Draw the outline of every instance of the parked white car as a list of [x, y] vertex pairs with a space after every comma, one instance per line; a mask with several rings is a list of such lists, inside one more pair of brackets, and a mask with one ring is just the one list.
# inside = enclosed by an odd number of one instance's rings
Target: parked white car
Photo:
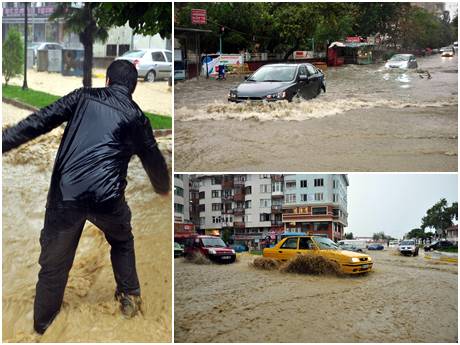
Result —
[[403, 255], [407, 255], [418, 256], [419, 250], [418, 246], [416, 244], [415, 240], [404, 240], [399, 243], [398, 251]]
[[139, 77], [143, 78], [149, 82], [153, 82], [159, 79], [167, 79], [170, 77], [172, 70], [172, 52], [168, 50], [156, 49], [141, 49], [137, 50], [130, 50], [115, 60], [127, 60], [134, 64], [138, 72]]

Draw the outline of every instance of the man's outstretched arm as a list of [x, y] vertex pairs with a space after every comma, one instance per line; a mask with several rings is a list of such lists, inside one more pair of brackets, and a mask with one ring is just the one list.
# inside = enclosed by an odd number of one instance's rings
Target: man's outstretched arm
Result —
[[170, 184], [170, 178], [168, 168], [164, 158], [153, 135], [153, 131], [149, 121], [144, 114], [140, 123], [139, 122], [139, 127], [137, 132], [139, 136], [136, 138], [137, 148], [137, 153], [142, 163], [144, 168], [148, 175], [152, 185], [157, 193], [161, 194], [165, 194], [169, 192], [171, 187]]
[[25, 143], [37, 137], [50, 131], [69, 119], [71, 115], [74, 111], [79, 101], [82, 89], [78, 89], [61, 98], [54, 103], [32, 114], [15, 125], [2, 131], [2, 152], [4, 153]]

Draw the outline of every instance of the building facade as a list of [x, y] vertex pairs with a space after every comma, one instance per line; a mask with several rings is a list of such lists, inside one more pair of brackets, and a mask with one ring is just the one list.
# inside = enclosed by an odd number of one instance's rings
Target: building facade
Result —
[[335, 241], [342, 239], [344, 236], [344, 229], [347, 225], [347, 188], [349, 184], [347, 176], [342, 174], [295, 174], [295, 175], [284, 175], [284, 196], [282, 220], [286, 231], [295, 232], [303, 232], [310, 235], [317, 235], [326, 236]]
[[189, 175], [183, 174], [175, 174], [174, 177], [174, 226], [175, 232], [192, 231], [193, 229], [192, 223], [190, 219], [190, 179]]
[[347, 225], [347, 195], [348, 179], [346, 175], [292, 175], [258, 174], [227, 174], [225, 175], [190, 175], [190, 196], [190, 209], [189, 214], [199, 233], [222, 236], [232, 242], [241, 243], [257, 247], [266, 240], [274, 240], [277, 235], [286, 231], [303, 232], [310, 234], [326, 236], [334, 240], [342, 239], [344, 235], [344, 229]]

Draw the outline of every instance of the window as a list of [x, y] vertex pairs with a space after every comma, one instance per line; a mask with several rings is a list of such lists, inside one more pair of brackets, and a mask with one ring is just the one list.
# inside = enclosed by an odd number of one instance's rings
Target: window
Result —
[[171, 62], [172, 60], [172, 53], [170, 52], [165, 52], [166, 57], [168, 62]]
[[222, 209], [222, 204], [220, 203], [213, 203], [212, 206], [212, 211], [221, 211]]
[[333, 208], [333, 215], [335, 216], [339, 216], [340, 214], [340, 210], [335, 208], [334, 210]]
[[309, 65], [306, 65], [308, 73], [309, 77], [310, 76], [317, 73], [316, 69], [311, 65], [307, 64]]
[[271, 200], [271, 205], [274, 206], [282, 206], [282, 199], [280, 198], [276, 199]]
[[306, 237], [303, 237], [299, 238], [299, 249], [308, 250], [313, 249], [313, 244], [311, 238]]
[[245, 200], [245, 209], [250, 209], [252, 205], [252, 201], [251, 200], [247, 200], [246, 202]]
[[219, 190], [212, 190], [212, 198], [219, 198], [221, 195], [221, 191]]
[[261, 222], [266, 221], [270, 221], [270, 214], [265, 213], [261, 213], [260, 216], [260, 220]]
[[333, 196], [333, 202], [338, 202], [339, 201], [338, 194], [334, 193]]
[[246, 187], [245, 188], [245, 194], [248, 195], [252, 194], [252, 187], [250, 186]]
[[292, 237], [294, 238], [289, 238], [285, 241], [281, 247], [281, 248], [288, 249], [297, 249], [297, 244], [298, 238], [296, 237]]
[[308, 195], [306, 194], [301, 194], [301, 201], [308, 201]]
[[327, 208], [325, 207], [316, 207], [312, 208], [312, 214], [315, 215], [323, 215], [327, 214]]
[[271, 207], [271, 199], [260, 199], [260, 207], [262, 208], [266, 208]]
[[295, 203], [296, 201], [296, 194], [286, 194], [285, 197], [285, 203]]
[[162, 52], [152, 52], [152, 60], [155, 61], [165, 61], [165, 60], [164, 56]]
[[314, 230], [317, 231], [328, 231], [329, 229], [329, 223], [327, 222], [316, 222], [318, 223], [314, 223]]
[[107, 44], [106, 47], [106, 56], [110, 57], [114, 57], [117, 56], [117, 45], [115, 44]]
[[268, 174], [261, 174], [260, 173], [259, 178], [262, 179], [270, 178], [270, 175]]
[[185, 207], [181, 204], [179, 204], [175, 203], [174, 205], [174, 209], [175, 213], [183, 213], [183, 208]]
[[286, 181], [286, 189], [293, 188], [297, 187], [296, 186], [296, 181]]
[[320, 187], [324, 185], [324, 179], [320, 178], [322, 179], [315, 179], [314, 182], [314, 186], [316, 187]]
[[299, 75], [307, 75], [307, 71], [305, 66], [303, 64], [299, 69]]
[[260, 187], [260, 193], [268, 193], [272, 192], [270, 190], [270, 184], [261, 184]]
[[302, 188], [307, 188], [307, 180], [302, 180], [300, 181], [301, 187]]
[[174, 194], [179, 196], [183, 196], [184, 195], [184, 191], [183, 188], [176, 186], [174, 188]]
[[283, 186], [282, 182], [274, 182], [272, 185], [272, 192], [282, 192], [283, 190]]
[[334, 189], [338, 188], [338, 181], [334, 179], [333, 182], [333, 187]]
[[315, 201], [323, 201], [323, 193], [315, 193]]
[[118, 56], [122, 56], [125, 53], [130, 50], [130, 45], [126, 44], [120, 44], [118, 47]]
[[205, 204], [199, 204], [198, 210], [200, 211], [198, 212], [205, 212]]
[[220, 185], [222, 181], [221, 177], [212, 177], [211, 180], [211, 184], [214, 185]]
[[203, 191], [201, 192], [199, 192], [199, 199], [204, 199], [205, 197], [205, 192]]

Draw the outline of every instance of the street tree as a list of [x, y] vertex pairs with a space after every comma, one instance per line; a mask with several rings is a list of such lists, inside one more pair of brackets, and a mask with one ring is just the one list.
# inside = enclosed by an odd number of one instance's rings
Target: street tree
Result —
[[352, 232], [348, 233], [345, 233], [345, 239], [349, 239], [350, 240], [354, 239], [353, 234]]
[[453, 225], [453, 221], [454, 219], [458, 220], [458, 203], [454, 202], [451, 206], [449, 206], [446, 199], [442, 197], [442, 199], [426, 211], [426, 215], [422, 219], [421, 229], [425, 230], [427, 228], [435, 230], [436, 234], [441, 235], [445, 238], [445, 229]]
[[15, 29], [10, 29], [4, 42], [2, 46], [2, 68], [5, 81], [6, 86], [12, 77], [13, 79], [15, 76], [22, 75], [22, 68], [24, 56], [24, 46], [21, 37], [20, 33]]
[[108, 30], [110, 26], [100, 24], [99, 19], [100, 3], [96, 2], [84, 2], [81, 7], [76, 7], [74, 2], [62, 2], [57, 4], [53, 13], [48, 20], [64, 19], [64, 29], [70, 32], [77, 33], [84, 48], [83, 75], [83, 87], [92, 87], [93, 46], [94, 42], [97, 40], [104, 42], [108, 39]]
[[162, 3], [160, 2], [102, 2], [98, 11], [100, 24], [106, 27], [117, 26], [123, 26], [127, 23], [135, 34], [150, 35], [160, 34], [161, 38], [170, 38], [172, 25], [172, 4], [167, 2]]

